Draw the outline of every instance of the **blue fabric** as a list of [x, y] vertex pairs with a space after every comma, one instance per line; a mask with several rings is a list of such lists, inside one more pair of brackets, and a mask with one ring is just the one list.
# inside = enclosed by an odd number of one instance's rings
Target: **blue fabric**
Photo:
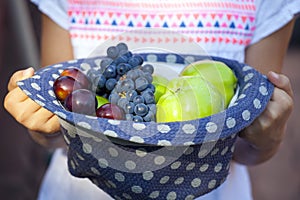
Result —
[[[227, 177], [236, 138], [238, 132], [249, 125], [265, 108], [272, 94], [274, 87], [265, 77], [253, 68], [245, 64], [232, 60], [215, 57], [210, 59], [223, 62], [233, 70], [238, 79], [239, 90], [238, 97], [232, 106], [221, 112], [211, 116], [195, 120], [181, 122], [161, 123], [150, 122], [136, 123], [129, 121], [120, 121], [104, 119], [69, 112], [64, 109], [56, 99], [52, 89], [53, 82], [59, 75], [63, 69], [73, 66], [86, 70], [92, 67], [99, 67], [101, 57], [82, 59], [56, 64], [37, 71], [33, 77], [17, 83], [25, 93], [39, 104], [59, 116], [66, 141], [69, 147], [68, 156], [69, 171], [76, 177], [87, 177], [95, 184], [116, 199], [130, 198], [135, 199], [161, 198], [168, 199], [192, 199], [207, 193], [221, 185]], [[204, 56], [148, 53], [142, 55], [145, 61], [154, 62], [169, 62], [182, 64], [208, 58]]]

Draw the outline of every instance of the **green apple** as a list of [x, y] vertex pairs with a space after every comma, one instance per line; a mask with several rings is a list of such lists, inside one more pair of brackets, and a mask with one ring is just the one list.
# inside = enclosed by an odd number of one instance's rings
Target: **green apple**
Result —
[[157, 103], [160, 97], [166, 92], [166, 88], [169, 81], [168, 79], [160, 75], [156, 74], [155, 74], [152, 76], [153, 78], [152, 84], [155, 86], [155, 94], [154, 92], [155, 102]]
[[97, 95], [96, 94], [97, 104], [97, 108], [98, 108], [107, 103], [109, 103], [109, 100], [101, 96]]
[[169, 81], [165, 94], [161, 96], [157, 104], [157, 111], [156, 116], [157, 122], [165, 122], [180, 121], [191, 120], [208, 116], [212, 115], [225, 109], [224, 100], [224, 96], [209, 82], [199, 76], [181, 76], [173, 79]]
[[225, 106], [227, 107], [229, 104], [233, 96], [234, 96], [235, 90], [237, 83], [237, 79], [234, 73], [225, 63], [217, 61], [207, 60], [201, 60], [203, 61], [198, 61], [190, 64], [183, 69], [180, 74], [180, 76], [200, 76], [206, 80], [212, 83], [219, 91], [219, 92], [225, 96]]

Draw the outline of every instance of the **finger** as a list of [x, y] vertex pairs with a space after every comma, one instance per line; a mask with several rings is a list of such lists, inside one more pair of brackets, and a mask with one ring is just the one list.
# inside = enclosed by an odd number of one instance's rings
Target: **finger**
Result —
[[[40, 107], [37, 103], [32, 100], [28, 98], [25, 98], [24, 100], [16, 102], [14, 98], [9, 98], [9, 96], [6, 97], [4, 106], [7, 111], [20, 123], [24, 125], [24, 121], [25, 123], [27, 119], [30, 119], [32, 114], [40, 109]], [[10, 92], [9, 95], [11, 94]]]
[[35, 114], [31, 117], [37, 119], [33, 121], [29, 120], [28, 121], [28, 128], [32, 130], [41, 132], [46, 134], [50, 134], [58, 132], [60, 129], [60, 125], [58, 119], [58, 117], [46, 109], [41, 107], [34, 113]]
[[16, 88], [12, 90], [6, 95], [4, 103], [4, 106], [9, 108], [10, 107], [14, 107], [19, 104], [29, 99], [29, 98], [21, 89], [17, 87], [18, 88]]
[[30, 115], [38, 110], [40, 107], [37, 103], [32, 100], [19, 89], [20, 88], [15, 88], [15, 89], [9, 92], [6, 96], [4, 102], [4, 106], [7, 111], [19, 122], [22, 123], [23, 120], [29, 117], [30, 119]]
[[57, 117], [52, 113], [44, 108], [43, 108], [38, 104], [29, 98], [26, 99], [21, 102], [14, 103], [13, 102], [11, 107], [9, 103], [8, 102], [5, 106], [8, 112], [20, 123], [28, 129], [45, 133], [53, 133], [59, 131], [59, 123]]
[[292, 111], [294, 106], [294, 102], [291, 96], [288, 95], [284, 90], [277, 88], [275, 88], [273, 93], [272, 98], [267, 107], [268, 110], [279, 113], [277, 114], [282, 116], [286, 113], [289, 115]]
[[268, 79], [277, 87], [285, 91], [289, 96], [293, 98], [293, 92], [292, 87], [290, 81], [288, 77], [282, 74], [279, 74], [272, 71], [270, 71], [267, 75]]
[[13, 74], [9, 81], [8, 87], [8, 91], [10, 91], [17, 87], [17, 82], [25, 79], [31, 77], [34, 73], [34, 69], [31, 67], [27, 68], [28, 69], [18, 71]]
[[55, 115], [51, 115], [53, 116], [49, 119], [48, 120], [46, 124], [44, 125], [49, 128], [45, 129], [44, 128], [44, 132], [48, 134], [58, 133], [56, 132], [60, 131], [60, 124], [57, 116]]

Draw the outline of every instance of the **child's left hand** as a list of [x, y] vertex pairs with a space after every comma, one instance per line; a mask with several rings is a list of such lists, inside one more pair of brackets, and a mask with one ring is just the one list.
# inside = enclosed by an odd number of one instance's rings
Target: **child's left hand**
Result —
[[[271, 72], [270, 71], [267, 75], [268, 79], [275, 85], [275, 88], [272, 96], [266, 108], [260, 116], [248, 127], [239, 133], [240, 138], [238, 141], [234, 155], [234, 159], [239, 162], [245, 164], [255, 164], [260, 163], [268, 159], [273, 156], [276, 152], [285, 134], [288, 119], [292, 111], [293, 107], [293, 93], [291, 85], [289, 79], [284, 75]], [[238, 151], [244, 151], [243, 155]], [[248, 151], [245, 155], [244, 153]]]

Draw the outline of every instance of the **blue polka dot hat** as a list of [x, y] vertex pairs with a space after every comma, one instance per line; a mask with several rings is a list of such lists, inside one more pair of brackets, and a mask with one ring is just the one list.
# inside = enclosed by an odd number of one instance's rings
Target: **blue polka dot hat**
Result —
[[[101, 56], [93, 58], [74, 60], [49, 66], [36, 72], [34, 76], [18, 83], [19, 87], [31, 98], [40, 105], [51, 111], [59, 117], [64, 137], [68, 147], [68, 164], [70, 173], [77, 177], [88, 178], [95, 184], [115, 199], [132, 199], [136, 200], [153, 199], [193, 199], [214, 190], [224, 182], [229, 172], [230, 163], [234, 149], [237, 133], [249, 125], [265, 108], [273, 92], [274, 86], [260, 73], [248, 65], [232, 60], [215, 57], [210, 59], [223, 62], [233, 70], [238, 79], [239, 90], [235, 101], [230, 107], [221, 112], [205, 118], [180, 122], [159, 123], [151, 122], [137, 123], [130, 121], [124, 121], [112, 120], [74, 113], [65, 110], [56, 99], [52, 87], [55, 80], [65, 68], [76, 67], [86, 70], [92, 67], [100, 67]], [[142, 55], [145, 61], [152, 61], [165, 63], [170, 61], [182, 64], [203, 59], [203, 57], [194, 55], [180, 55], [165, 53], [146, 53]]]

